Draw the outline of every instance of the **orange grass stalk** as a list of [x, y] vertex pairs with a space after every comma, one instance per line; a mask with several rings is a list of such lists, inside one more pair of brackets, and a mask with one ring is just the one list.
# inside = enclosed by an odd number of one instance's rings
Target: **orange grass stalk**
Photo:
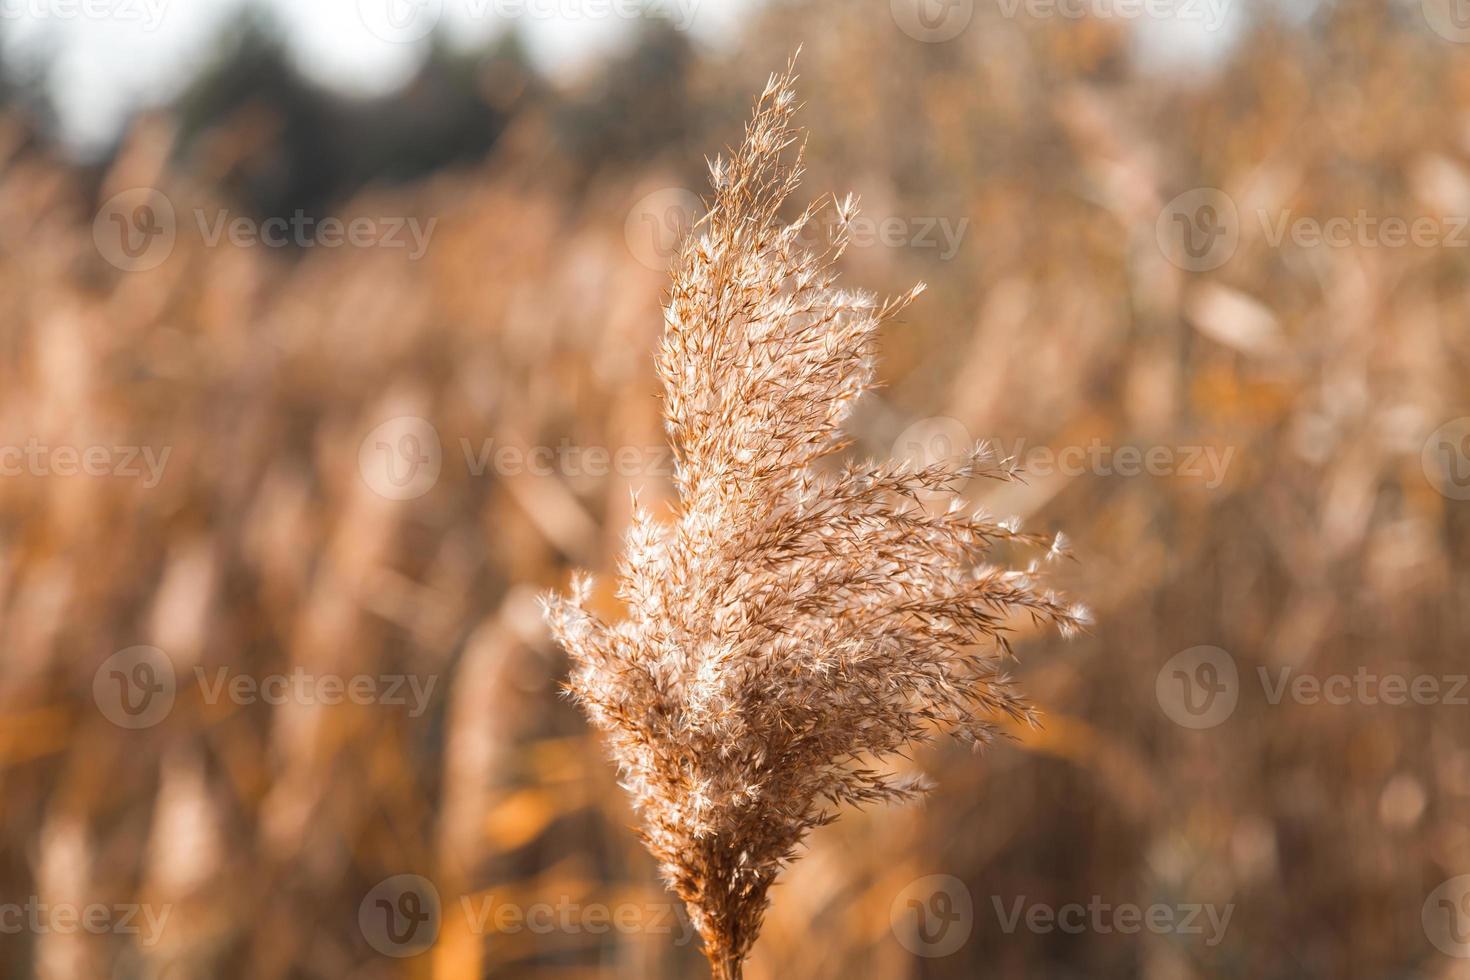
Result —
[[942, 729], [979, 744], [994, 737], [999, 714], [1034, 722], [1033, 712], [1001, 673], [1008, 617], [1021, 611], [1071, 632], [1086, 614], [1036, 584], [1033, 574], [983, 564], [984, 553], [997, 541], [1043, 542], [954, 504], [937, 514], [922, 499], [980, 474], [1009, 479], [1012, 469], [980, 447], [960, 462], [923, 466], [850, 462], [826, 474], [813, 464], [844, 447], [840, 429], [857, 398], [872, 386], [876, 330], [923, 289], [887, 302], [837, 287], [834, 265], [846, 245], [853, 200], [837, 201], [834, 244], [819, 254], [800, 243], [817, 205], [787, 224], [778, 213], [803, 176], [796, 128], [793, 67], [769, 80], [732, 160], [711, 162], [712, 200], [677, 257], [658, 360], [679, 500], [671, 525], [636, 510], [618, 573], [627, 618], [607, 625], [583, 607], [592, 583], [579, 574], [570, 596], [545, 598], [546, 619], [575, 664], [568, 687], [606, 738], [644, 826], [642, 837], [699, 931], [715, 978], [736, 979], [761, 926], [769, 888], [811, 829], [834, 820], [840, 804], [908, 800], [925, 787], [877, 768], [884, 759]]

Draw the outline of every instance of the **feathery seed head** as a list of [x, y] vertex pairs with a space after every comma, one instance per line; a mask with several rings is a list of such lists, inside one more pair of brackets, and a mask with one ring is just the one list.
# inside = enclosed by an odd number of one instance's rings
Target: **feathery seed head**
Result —
[[872, 380], [875, 332], [922, 292], [922, 285], [887, 303], [837, 286], [834, 266], [857, 206], [851, 197], [834, 202], [839, 225], [832, 247], [820, 255], [802, 246], [799, 233], [815, 210], [788, 224], [777, 217], [802, 173], [792, 71], [772, 76], [731, 159], [710, 161], [712, 198], [677, 258], [657, 359], [680, 504], [669, 526], [636, 508], [618, 573], [627, 619], [609, 626], [585, 609], [591, 580], [578, 575], [569, 596], [546, 599], [546, 621], [575, 664], [568, 687], [603, 732], [645, 825], [644, 838], [674, 890], [686, 901], [717, 975], [734, 978], [758, 931], [771, 884], [810, 830], [833, 819], [839, 806], [910, 799], [928, 787], [922, 778], [900, 778], [871, 766], [942, 729], [977, 745], [994, 738], [998, 716], [1031, 723], [1035, 716], [1001, 671], [1009, 617], [1021, 612], [1071, 631], [1085, 622], [1085, 611], [1036, 586], [1033, 575], [983, 564], [988, 545], [1004, 539], [1064, 552], [1065, 540], [1041, 541], [955, 503], [937, 513], [922, 505], [923, 494], [946, 490], [975, 475], [1011, 479], [1015, 467], [983, 444], [961, 460], [922, 465], [849, 462], [834, 474], [814, 466], [844, 446], [840, 427]]

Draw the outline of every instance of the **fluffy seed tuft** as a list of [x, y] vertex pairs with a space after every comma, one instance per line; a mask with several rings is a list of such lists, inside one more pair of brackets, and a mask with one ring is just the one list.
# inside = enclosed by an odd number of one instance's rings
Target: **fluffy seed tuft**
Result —
[[1008, 619], [1019, 612], [1072, 631], [1084, 624], [1086, 613], [1035, 584], [1034, 575], [986, 565], [981, 559], [997, 541], [1040, 546], [1053, 558], [1065, 550], [1065, 539], [1043, 540], [955, 505], [937, 514], [921, 501], [977, 475], [1011, 479], [1014, 467], [983, 445], [957, 464], [848, 463], [832, 474], [818, 471], [818, 461], [845, 448], [840, 427], [872, 381], [876, 330], [923, 289], [886, 302], [837, 288], [834, 269], [856, 206], [851, 197], [837, 203], [834, 244], [817, 254], [798, 241], [817, 207], [786, 224], [778, 214], [803, 175], [791, 67], [768, 82], [734, 157], [710, 162], [712, 201], [677, 258], [658, 357], [680, 506], [669, 525], [636, 508], [619, 569], [619, 594], [629, 613], [619, 624], [605, 624], [584, 608], [592, 584], [579, 575], [570, 596], [546, 598], [546, 621], [575, 664], [568, 687], [606, 739], [641, 818], [645, 842], [691, 913], [717, 977], [736, 978], [761, 925], [769, 888], [810, 830], [833, 820], [840, 805], [902, 801], [923, 793], [926, 782], [881, 771], [882, 761], [942, 729], [978, 746], [996, 737], [998, 717], [1034, 722], [1033, 712], [1002, 673]]

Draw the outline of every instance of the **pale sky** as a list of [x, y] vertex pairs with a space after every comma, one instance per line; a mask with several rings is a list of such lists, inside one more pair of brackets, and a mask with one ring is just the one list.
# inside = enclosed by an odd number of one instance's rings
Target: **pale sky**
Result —
[[[302, 71], [338, 87], [363, 92], [389, 91], [412, 75], [431, 28], [467, 47], [480, 43], [513, 24], [519, 28], [540, 68], [554, 73], [574, 68], [581, 60], [629, 37], [639, 17], [658, 17], [689, 33], [695, 43], [716, 44], [736, 36], [739, 21], [758, 0], [0, 0], [0, 37], [13, 57], [43, 60], [68, 142], [83, 152], [105, 148], [130, 110], [170, 99], [212, 55], [222, 28], [248, 3], [270, 9]], [[1127, 18], [1134, 30], [1135, 52], [1142, 60], [1189, 78], [1208, 70], [1240, 35], [1244, 7], [1253, 2], [1271, 3], [1304, 17], [1326, 0], [1147, 0], [1174, 15]], [[1065, 10], [1114, 17], [1127, 12], [1120, 0], [1070, 0]], [[997, 0], [1003, 9], [1056, 13], [1058, 0]], [[888, 16], [889, 6], [926, 0], [846, 0], [874, 4], [875, 16]], [[972, 11], [981, 0], [954, 0]]]
[[0, 0], [0, 34], [16, 57], [45, 58], [68, 141], [85, 150], [106, 144], [129, 109], [167, 99], [210, 57], [221, 30], [242, 6], [252, 3], [271, 9], [303, 71], [338, 86], [359, 91], [387, 91], [410, 76], [423, 49], [422, 35], [435, 24], [455, 41], [470, 45], [518, 24], [536, 61], [547, 70], [560, 70], [627, 37], [635, 25], [629, 13], [645, 8], [704, 42], [728, 36], [746, 0]]

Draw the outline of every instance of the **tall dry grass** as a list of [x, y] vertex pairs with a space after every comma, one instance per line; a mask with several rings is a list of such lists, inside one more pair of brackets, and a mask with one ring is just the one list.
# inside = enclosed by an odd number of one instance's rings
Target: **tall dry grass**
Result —
[[[172, 447], [164, 481], [52, 477], [0, 479], [0, 895], [173, 905], [163, 943], [146, 948], [128, 935], [7, 934], [0, 957], [6, 976], [688, 976], [701, 965], [682, 923], [664, 923], [656, 866], [625, 829], [635, 820], [582, 719], [555, 692], [569, 665], [542, 632], [533, 596], [564, 584], [570, 567], [610, 567], [631, 517], [630, 485], [654, 512], [676, 497], [668, 475], [471, 474], [458, 441], [644, 448], [664, 443], [653, 371], [665, 276], [636, 262], [623, 235], [632, 203], [663, 186], [693, 187], [770, 55], [804, 39], [810, 182], [860, 191], [868, 216], [970, 219], [958, 252], [877, 243], [848, 249], [843, 274], [889, 294], [922, 277], [934, 287], [877, 341], [887, 387], [864, 398], [848, 424], [857, 454], [886, 457], [913, 420], [941, 415], [1002, 446], [1208, 446], [1236, 451], [1223, 480], [1056, 472], [969, 490], [993, 511], [1068, 530], [1080, 560], [1056, 578], [1095, 607], [1096, 632], [1018, 667], [1018, 681], [1045, 710], [1045, 728], [981, 759], [938, 742], [918, 760], [938, 784], [922, 807], [869, 808], [822, 830], [783, 878], [745, 976], [845, 976], [1450, 977], [1459, 965], [1425, 940], [1420, 910], [1437, 883], [1470, 869], [1470, 761], [1462, 708], [1269, 704], [1258, 691], [1216, 730], [1185, 731], [1160, 712], [1153, 682], [1169, 656], [1203, 642], [1230, 650], [1247, 680], [1257, 671], [1464, 673], [1470, 520], [1425, 480], [1419, 453], [1430, 430], [1470, 411], [1464, 249], [1271, 247], [1253, 224], [1219, 270], [1189, 274], [1166, 261], [1154, 242], [1158, 211], [1181, 190], [1219, 186], [1242, 206], [1318, 216], [1460, 214], [1470, 181], [1465, 54], [1387, 4], [1324, 5], [1306, 25], [1260, 25], [1215, 68], [1163, 79], [1139, 67], [1122, 24], [997, 19], [983, 12], [955, 43], [923, 46], [896, 29], [882, 8], [786, 4], [751, 22], [735, 56], [700, 60], [688, 88], [708, 110], [708, 128], [651, 167], [600, 170], [572, 197], [544, 122], [523, 118], [487, 164], [352, 201], [349, 214], [440, 216], [434, 247], [420, 264], [373, 252], [319, 251], [292, 263], [264, 250], [208, 249], [187, 235], [160, 269], [125, 275], [101, 260], [90, 238], [95, 203], [128, 186], [158, 186], [181, 209], [213, 205], [210, 175], [171, 164], [165, 121], [137, 126], [100, 191], [43, 150], [8, 140], [0, 193], [0, 420], [5, 438]], [[439, 692], [423, 717], [383, 706], [211, 706], [193, 692], [156, 728], [123, 733], [96, 711], [92, 677], [109, 655], [140, 642], [165, 648], [181, 668], [437, 675]], [[1176, 936], [1003, 932], [991, 901], [1086, 902], [1096, 894], [1111, 902], [1233, 902], [1231, 926], [1217, 946]], [[357, 906], [378, 881], [406, 871], [434, 879], [447, 910], [433, 952], [399, 962], [369, 948]], [[386, 501], [362, 481], [358, 447], [384, 419], [414, 413], [434, 423], [447, 461], [435, 489], [414, 501]], [[944, 959], [914, 955], [890, 929], [890, 909], [912, 880], [942, 872], [974, 895], [974, 932]], [[461, 900], [661, 908], [631, 931], [477, 929]], [[599, 586], [587, 605], [605, 620], [620, 615], [614, 592]]]
[[[658, 361], [680, 505], [671, 524], [637, 511], [618, 574], [628, 618], [610, 626], [585, 608], [593, 583], [581, 578], [570, 596], [547, 599], [546, 618], [576, 664], [569, 689], [608, 738], [624, 784], [644, 822], [643, 837], [672, 889], [686, 902], [715, 977], [737, 980], [769, 906], [769, 890], [813, 830], [835, 820], [841, 805], [907, 801], [921, 794], [924, 783], [877, 768], [942, 728], [977, 746], [998, 734], [994, 719], [1035, 720], [1002, 671], [1009, 619], [1022, 613], [1072, 632], [1086, 615], [1035, 583], [1036, 570], [1011, 570], [982, 561], [995, 544], [1040, 542], [982, 513], [967, 513], [958, 497], [931, 513], [923, 498], [980, 476], [1008, 479], [1012, 470], [982, 445], [933, 464], [850, 462], [831, 475], [817, 465], [845, 448], [842, 428], [858, 398], [875, 387], [874, 340], [879, 328], [915, 300], [921, 288], [889, 302], [837, 287], [836, 269], [857, 213], [852, 198], [834, 203], [836, 224], [830, 251], [816, 254], [801, 243], [823, 206], [814, 204], [789, 223], [780, 214], [802, 178], [794, 73], [771, 76], [733, 159], [712, 161], [710, 208], [679, 250]], [[1046, 555], [1062, 553], [1059, 535]]]

